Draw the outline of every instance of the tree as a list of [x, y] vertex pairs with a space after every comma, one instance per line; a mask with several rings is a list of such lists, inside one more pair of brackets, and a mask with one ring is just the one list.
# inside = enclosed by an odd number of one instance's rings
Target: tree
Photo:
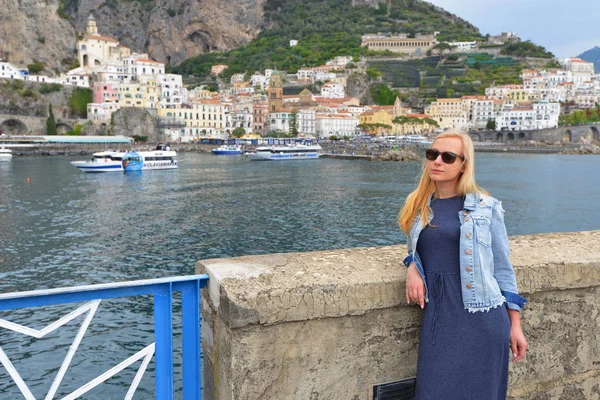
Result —
[[292, 118], [290, 122], [290, 128], [289, 130], [290, 136], [295, 137], [299, 136], [298, 135], [298, 120], [297, 115], [299, 114], [295, 111], [293, 111], [292, 114]]
[[49, 104], [49, 115], [46, 122], [46, 134], [49, 135], [57, 135], [57, 130], [56, 123], [53, 111], [52, 106], [53, 105]]
[[238, 138], [242, 137], [245, 133], [245, 129], [241, 127], [238, 127], [234, 129], [231, 135], [236, 138]]
[[491, 130], [495, 130], [496, 128], [496, 121], [492, 119], [487, 120], [486, 129]]

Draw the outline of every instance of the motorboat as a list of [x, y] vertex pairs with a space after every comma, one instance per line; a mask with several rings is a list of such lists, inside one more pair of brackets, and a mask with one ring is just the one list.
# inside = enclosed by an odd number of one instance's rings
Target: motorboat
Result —
[[8, 161], [12, 159], [13, 155], [12, 156], [12, 151], [11, 149], [7, 149], [3, 147], [1, 148], [0, 149], [0, 161]]
[[243, 154], [243, 152], [240, 145], [223, 145], [215, 149], [212, 149], [211, 152], [216, 155], [239, 155]]
[[84, 161], [72, 161], [71, 164], [81, 170], [88, 173], [105, 172], [120, 172], [138, 170], [153, 170], [176, 169], [178, 166], [176, 158], [177, 154], [175, 151], [157, 150], [151, 151], [141, 151], [137, 152], [133, 151], [129, 152], [121, 151], [105, 151], [92, 154], [92, 160]]
[[263, 146], [257, 147], [255, 151], [246, 153], [246, 155], [250, 160], [261, 161], [272, 160], [276, 161], [295, 160], [302, 160], [317, 159], [320, 157], [322, 149], [319, 144], [296, 144], [292, 145], [287, 145], [283, 146], [279, 145], [269, 146]]

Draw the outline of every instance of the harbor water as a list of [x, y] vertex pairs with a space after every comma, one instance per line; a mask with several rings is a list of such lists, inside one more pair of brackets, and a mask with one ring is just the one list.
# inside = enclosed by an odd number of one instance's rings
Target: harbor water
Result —
[[[406, 195], [415, 188], [421, 163], [349, 161], [331, 159], [297, 162], [252, 162], [241, 156], [216, 156], [199, 153], [181, 153], [178, 170], [126, 173], [84, 174], [69, 164], [67, 157], [16, 157], [10, 162], [0, 162], [0, 292], [7, 292], [193, 274], [196, 260], [244, 255], [392, 245], [406, 242], [395, 221]], [[508, 235], [600, 229], [600, 156], [586, 156], [479, 153], [476, 167], [478, 184], [503, 201]], [[103, 301], [63, 381], [57, 398], [74, 390], [152, 342], [152, 301], [151, 297]], [[2, 330], [0, 344], [37, 398], [45, 395], [83, 319], [79, 317], [40, 341]], [[72, 305], [0, 313], [0, 318], [40, 329], [73, 310]], [[137, 369], [136, 364], [88, 393], [86, 398], [123, 399]], [[4, 369], [0, 367], [0, 399], [20, 399], [19, 391]], [[153, 399], [153, 372], [152, 363], [141, 383], [136, 398]], [[177, 312], [174, 331], [179, 331]], [[176, 353], [176, 372], [181, 363]], [[181, 381], [175, 383], [181, 396]], [[175, 347], [180, 346], [180, 337], [176, 337]], [[403, 257], [398, 254], [398, 268]]]

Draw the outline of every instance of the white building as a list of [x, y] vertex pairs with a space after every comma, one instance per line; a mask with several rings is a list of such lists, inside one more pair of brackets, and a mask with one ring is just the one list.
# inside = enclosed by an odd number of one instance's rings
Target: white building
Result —
[[181, 75], [171, 74], [160, 74], [157, 78], [157, 84], [160, 88], [161, 99], [160, 102], [161, 106], [175, 105], [184, 103], [187, 99], [187, 91], [183, 88], [182, 77]]
[[476, 40], [471, 42], [448, 42], [449, 45], [454, 47], [458, 50], [464, 51], [477, 48], [477, 44]]
[[302, 68], [298, 70], [297, 74], [297, 78], [298, 82], [303, 83], [313, 83], [314, 77], [315, 74], [313, 69], [311, 68]]
[[294, 47], [298, 45], [298, 40], [290, 40], [290, 47]]
[[88, 68], [93, 70], [98, 67], [107, 62], [121, 61], [125, 57], [130, 55], [130, 51], [127, 47], [123, 46], [116, 40], [112, 38], [99, 35], [94, 17], [90, 14], [86, 29], [86, 33], [82, 39], [78, 43], [78, 59], [80, 67]]
[[333, 59], [326, 62], [326, 65], [335, 65], [339, 66], [346, 67], [346, 65], [352, 62], [352, 56], [338, 56]]
[[329, 72], [320, 72], [316, 71], [318, 72], [314, 72], [313, 78], [313, 82], [327, 82], [335, 79], [337, 75], [335, 74], [337, 73]]
[[24, 80], [26, 75], [28, 74], [28, 70], [20, 70], [16, 67], [9, 63], [5, 62], [0, 62], [0, 78], [20, 80]]
[[113, 112], [119, 109], [119, 105], [118, 102], [112, 103], [88, 103], [87, 108], [87, 115], [89, 120], [98, 121], [105, 123], [109, 123]]
[[255, 72], [250, 79], [250, 83], [253, 88], [259, 88], [260, 91], [266, 92], [268, 88], [268, 81], [267, 77], [259, 72]]
[[297, 117], [297, 128], [299, 134], [306, 137], [310, 136], [315, 137], [316, 135], [316, 113], [314, 109], [305, 109], [298, 112]]
[[326, 84], [321, 87], [321, 96], [328, 98], [345, 98], [345, 89], [343, 85], [338, 83], [331, 82], [327, 82]]
[[496, 118], [496, 130], [506, 130], [513, 131], [530, 130], [554, 128], [558, 126], [558, 121], [560, 113], [560, 103], [550, 103], [545, 101], [541, 101], [529, 106], [520, 106], [513, 104], [505, 104], [503, 108], [498, 114]]
[[360, 134], [360, 130], [358, 129], [359, 121], [359, 117], [348, 114], [322, 114], [320, 113], [316, 115], [316, 135], [320, 138], [328, 138], [332, 136], [342, 137], [347, 136], [355, 136]]
[[245, 75], [246, 74], [240, 73], [236, 74], [234, 74], [232, 75], [230, 80], [231, 84], [242, 82], [244, 81]]

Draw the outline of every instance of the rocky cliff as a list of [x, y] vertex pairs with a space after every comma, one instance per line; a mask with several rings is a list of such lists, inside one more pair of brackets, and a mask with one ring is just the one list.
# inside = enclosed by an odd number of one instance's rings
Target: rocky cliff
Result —
[[38, 60], [46, 64], [48, 74], [54, 70], [66, 70], [73, 67], [69, 63], [76, 55], [77, 34], [84, 32], [88, 16], [92, 13], [96, 19], [100, 34], [115, 38], [135, 52], [147, 52], [157, 60], [174, 66], [187, 58], [211, 51], [227, 51], [243, 45], [254, 38], [263, 27], [263, 0], [251, 0], [240, 2], [229, 0], [208, 0], [200, 2], [192, 0], [138, 0], [128, 1], [106, 0], [64, 0], [60, 13], [69, 20], [60, 17], [58, 0], [3, 0], [5, 5], [0, 13], [0, 56], [15, 64], [24, 66]]
[[43, 62], [49, 69], [66, 69], [76, 55], [76, 49], [77, 39], [75, 31], [69, 20], [60, 17], [57, 11], [59, 6], [59, 0], [2, 0], [0, 14], [0, 58], [20, 66], [25, 66], [36, 61]]

